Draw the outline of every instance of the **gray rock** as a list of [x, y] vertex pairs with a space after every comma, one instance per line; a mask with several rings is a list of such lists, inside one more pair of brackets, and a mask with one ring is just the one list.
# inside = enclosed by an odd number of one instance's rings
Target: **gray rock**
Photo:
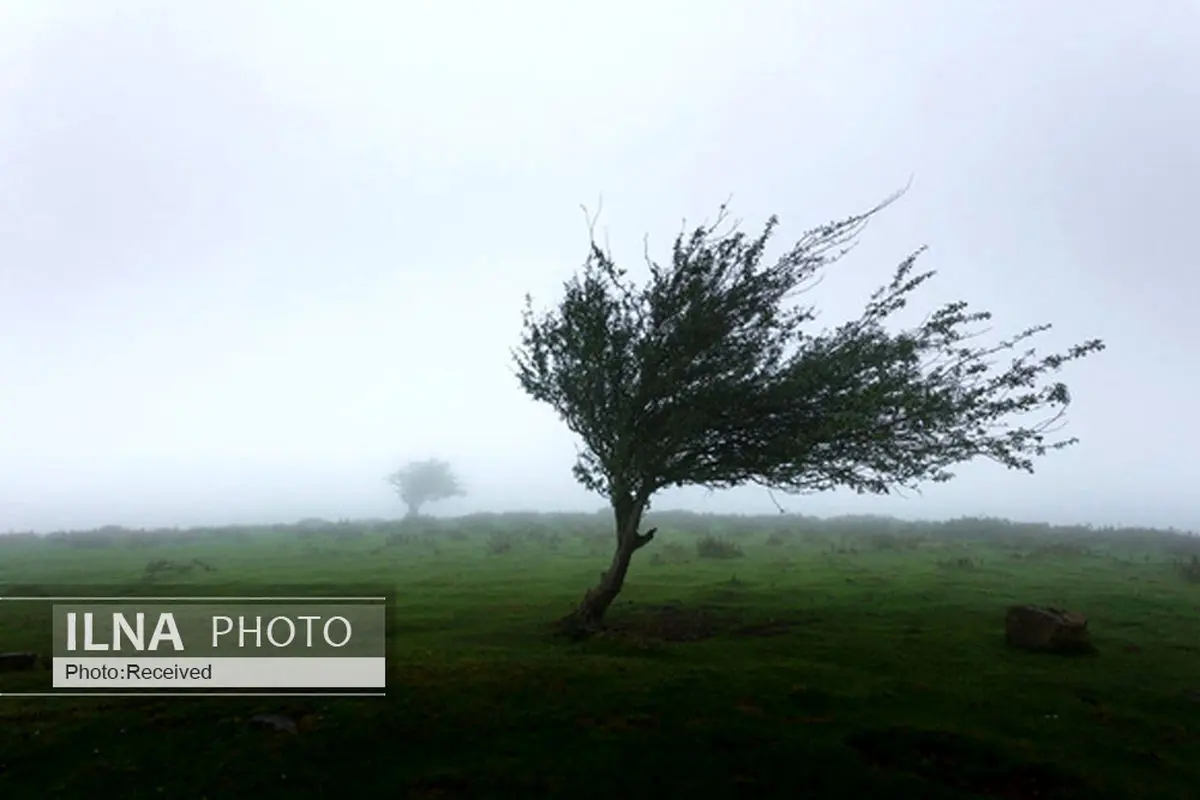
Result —
[[1092, 651], [1087, 620], [1084, 615], [1055, 608], [1030, 605], [1011, 606], [1007, 611], [1005, 621], [1006, 644], [1019, 649], [1037, 652], [1076, 653]]

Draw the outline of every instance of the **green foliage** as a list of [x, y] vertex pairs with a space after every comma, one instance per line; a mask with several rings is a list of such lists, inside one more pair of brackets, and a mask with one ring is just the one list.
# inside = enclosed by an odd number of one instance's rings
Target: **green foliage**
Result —
[[[552, 407], [584, 444], [574, 474], [588, 488], [643, 508], [659, 489], [690, 484], [721, 488], [752, 482], [798, 493], [842, 486], [873, 494], [951, 478], [950, 466], [983, 456], [1011, 468], [1033, 472], [1033, 458], [1074, 443], [1075, 439], [1049, 439], [1070, 400], [1066, 384], [1041, 380], [1069, 362], [1104, 348], [1096, 339], [1038, 359], [1031, 348], [1012, 359], [1006, 369], [994, 370], [993, 356], [1017, 348], [1050, 325], [1035, 326], [988, 347], [968, 344], [991, 315], [955, 301], [933, 312], [917, 327], [895, 331], [886, 324], [935, 273], [913, 273], [919, 250], [902, 261], [890, 282], [874, 293], [860, 317], [830, 330], [811, 331], [815, 309], [788, 302], [846, 252], [870, 218], [895, 198], [865, 213], [811, 230], [773, 263], [764, 263], [765, 248], [778, 220], [772, 216], [757, 237], [721, 229], [727, 216], [675, 239], [670, 264], [649, 263], [649, 281], [638, 286], [593, 239], [583, 271], [567, 283], [558, 308], [536, 315], [527, 296], [522, 341], [514, 355], [520, 384], [531, 397]], [[1015, 420], [1038, 412], [1045, 417], [1021, 426]]]
[[408, 516], [418, 516], [421, 507], [429, 502], [465, 495], [464, 489], [447, 462], [435, 459], [422, 461], [413, 461], [385, 478], [408, 508]]
[[712, 536], [704, 536], [696, 542], [696, 550], [698, 557], [713, 559], [729, 559], [745, 556], [742, 548], [735, 543], [724, 539]]
[[1200, 583], [1200, 557], [1193, 554], [1189, 560], [1177, 563], [1177, 569], [1181, 577], [1186, 581], [1190, 583]]
[[387, 536], [384, 542], [384, 546], [391, 547], [404, 547], [419, 544], [421, 539], [416, 533], [403, 531], [394, 531]]
[[148, 562], [144, 571], [144, 580], [152, 581], [163, 575], [185, 576], [190, 574], [197, 568], [205, 572], [213, 572], [217, 569], [201, 559], [194, 558], [190, 561], [182, 562], [170, 559], [159, 559]]
[[495, 532], [488, 537], [487, 546], [487, 552], [491, 555], [501, 555], [509, 552], [513, 549], [517, 542], [516, 537], [510, 533], [506, 532]]

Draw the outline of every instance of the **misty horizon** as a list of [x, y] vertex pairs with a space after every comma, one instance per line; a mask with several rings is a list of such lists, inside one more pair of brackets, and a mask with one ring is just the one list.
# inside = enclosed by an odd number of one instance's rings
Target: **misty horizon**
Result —
[[961, 465], [954, 480], [896, 498], [839, 492], [795, 497], [751, 486], [717, 493], [694, 487], [657, 494], [651, 508], [720, 513], [880, 514], [907, 519], [994, 517], [1062, 524], [1123, 525], [1199, 530], [1200, 430], [1194, 410], [1198, 289], [1188, 225], [1200, 169], [1200, 7], [1165, 3], [1152, 15], [1109, 1], [1087, 7], [923, 2], [898, 11], [860, 0], [838, 4], [609, 4], [600, 15], [542, 2], [401, 10], [349, 5], [332, 18], [318, 6], [11, 3], [0, 43], [0, 531], [179, 527], [401, 516], [404, 508], [383, 478], [407, 460], [441, 457], [462, 477], [468, 495], [429, 505], [432, 516], [523, 510], [592, 512], [606, 503], [571, 477], [577, 442], [551, 411], [522, 393], [511, 367], [526, 292], [539, 310], [553, 305], [587, 253], [586, 204], [620, 264], [643, 277], [642, 242], [662, 262], [680, 225], [712, 219], [723, 201], [752, 233], [773, 213], [781, 218], [772, 253], [815, 226], [865, 210], [912, 180], [912, 189], [868, 226], [858, 247], [811, 294], [822, 328], [850, 319], [907, 254], [929, 244], [917, 266], [939, 272], [915, 297], [914, 317], [954, 299], [993, 313], [992, 339], [1049, 321], [1055, 328], [1033, 342], [1043, 354], [1097, 336], [1109, 349], [1062, 371], [1073, 398], [1064, 432], [1081, 442], [1038, 461], [1033, 476], [984, 462]]

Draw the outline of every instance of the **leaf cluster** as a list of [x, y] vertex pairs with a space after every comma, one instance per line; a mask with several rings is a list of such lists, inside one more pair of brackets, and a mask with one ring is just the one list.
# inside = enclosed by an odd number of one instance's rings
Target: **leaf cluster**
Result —
[[[923, 248], [903, 259], [888, 283], [873, 293], [859, 317], [832, 329], [814, 330], [815, 309], [796, 300], [850, 250], [869, 220], [897, 198], [897, 194], [865, 213], [810, 230], [776, 260], [766, 261], [764, 251], [779, 221], [772, 216], [754, 238], [727, 224], [727, 209], [723, 205], [716, 222], [676, 236], [668, 265], [647, 259], [649, 279], [637, 284], [592, 237], [584, 268], [568, 282], [558, 307], [536, 314], [527, 295], [521, 343], [514, 353], [519, 383], [530, 396], [553, 407], [584, 445], [574, 472], [586, 488], [647, 501], [657, 490], [688, 484], [720, 489], [752, 482], [790, 492], [822, 491], [839, 486], [879, 494], [952, 478], [951, 466], [983, 456], [1011, 468], [1032, 472], [1034, 458], [1075, 443], [1073, 438], [1055, 438], [1070, 398], [1066, 384], [1046, 379], [1067, 363], [1104, 349], [1102, 341], [1092, 339], [1060, 353], [1041, 356], [1027, 342], [1051, 325], [1034, 326], [991, 345], [974, 344], [991, 315], [955, 301], [936, 310], [914, 327], [895, 329], [893, 318], [935, 273], [914, 269]], [[1014, 353], [1005, 365], [996, 363], [1002, 353]]]

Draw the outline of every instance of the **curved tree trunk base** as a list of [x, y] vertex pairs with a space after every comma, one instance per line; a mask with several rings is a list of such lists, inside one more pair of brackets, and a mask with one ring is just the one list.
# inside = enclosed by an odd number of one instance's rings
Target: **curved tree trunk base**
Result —
[[558, 635], [576, 641], [586, 639], [604, 629], [602, 622], [609, 608], [621, 590], [634, 552], [652, 541], [657, 529], [652, 529], [643, 534], [637, 533], [637, 525], [640, 520], [641, 508], [636, 508], [628, 518], [618, 514], [618, 538], [617, 547], [608, 570], [602, 574], [598, 585], [587, 593], [574, 611], [556, 622], [554, 626]]
[[553, 636], [575, 642], [583, 641], [604, 630], [602, 624], [587, 621], [577, 610], [555, 621], [552, 625]]
[[586, 593], [579, 605], [570, 613], [556, 621], [554, 626], [558, 635], [574, 641], [578, 641], [589, 638], [604, 629], [603, 620], [608, 608], [619, 592], [619, 587], [613, 579], [612, 570], [603, 576], [599, 585]]

